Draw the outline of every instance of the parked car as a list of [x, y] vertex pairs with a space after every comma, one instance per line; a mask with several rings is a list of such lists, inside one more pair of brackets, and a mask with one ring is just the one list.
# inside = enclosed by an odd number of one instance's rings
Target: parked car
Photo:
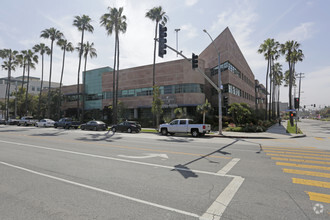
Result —
[[6, 121], [6, 124], [9, 125], [17, 125], [19, 121], [18, 119], [8, 119], [8, 121]]
[[112, 126], [111, 129], [113, 132], [119, 131], [131, 133], [134, 131], [134, 132], [139, 133], [141, 130], [141, 126], [138, 122], [134, 121], [124, 121], [119, 124], [115, 125]]
[[55, 121], [50, 119], [41, 119], [40, 121], [35, 123], [35, 126], [38, 127], [54, 127]]
[[105, 123], [101, 121], [97, 121], [93, 120], [94, 121], [90, 121], [86, 123], [80, 125], [81, 130], [95, 130], [93, 131], [101, 130], [105, 131], [108, 127]]
[[0, 124], [6, 124], [6, 120], [4, 119], [0, 119]]
[[211, 126], [208, 124], [194, 124], [192, 119], [176, 119], [174, 120], [168, 124], [161, 124], [159, 128], [159, 132], [163, 135], [167, 135], [168, 133], [172, 135], [176, 133], [191, 133], [192, 137], [204, 136], [205, 134], [210, 132]]
[[19, 126], [22, 125], [26, 126], [35, 125], [35, 124], [37, 121], [37, 119], [35, 119], [31, 116], [25, 116], [23, 117], [19, 120], [17, 125]]
[[72, 120], [71, 118], [61, 118], [59, 121], [55, 122], [54, 126], [55, 128], [60, 127], [62, 127], [66, 129], [70, 129], [72, 127], [76, 129], [80, 126], [80, 122]]

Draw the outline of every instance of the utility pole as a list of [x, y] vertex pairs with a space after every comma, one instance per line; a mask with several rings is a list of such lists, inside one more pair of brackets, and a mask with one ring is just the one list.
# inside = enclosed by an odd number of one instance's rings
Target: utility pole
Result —
[[[300, 103], [300, 98], [301, 88], [301, 79], [304, 78], [304, 73], [300, 73], [295, 76], [298, 78], [299, 78], [299, 84], [298, 95], [298, 99], [299, 101]], [[297, 111], [296, 122], [296, 134], [298, 133], [297, 120], [298, 122], [299, 116], [299, 111], [300, 105], [301, 104], [299, 103], [298, 107]]]

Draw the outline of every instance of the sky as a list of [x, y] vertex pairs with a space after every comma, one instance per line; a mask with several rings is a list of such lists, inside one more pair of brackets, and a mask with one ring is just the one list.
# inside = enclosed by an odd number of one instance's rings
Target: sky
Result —
[[[87, 15], [91, 17], [94, 32], [85, 34], [85, 41], [93, 42], [98, 56], [92, 59], [88, 59], [87, 70], [108, 66], [113, 67], [114, 45], [114, 36], [107, 35], [104, 27], [100, 26], [100, 17], [108, 11], [108, 7], [124, 7], [123, 13], [127, 18], [127, 32], [120, 35], [120, 69], [152, 64], [153, 60], [153, 43], [155, 23], [144, 16], [153, 7], [161, 6], [169, 18], [167, 25], [167, 44], [175, 48], [177, 43], [180, 51], [188, 57], [193, 53], [199, 54], [211, 43], [209, 38], [202, 30], [206, 29], [214, 39], [228, 26], [256, 78], [265, 85], [265, 78], [267, 62], [262, 55], [256, 52], [266, 38], [273, 38], [283, 44], [289, 40], [294, 40], [301, 44], [301, 48], [304, 54], [304, 60], [296, 64], [296, 73], [305, 73], [301, 81], [301, 105], [306, 105], [309, 109], [314, 103], [318, 107], [330, 106], [330, 42], [330, 1], [326, 0], [215, 0], [60, 0], [53, 1], [47, 0], [13, 0], [2, 1], [0, 11], [0, 49], [8, 48], [19, 51], [33, 48], [35, 44], [44, 43], [50, 47], [50, 40], [40, 38], [41, 31], [53, 27], [61, 31], [67, 40], [75, 46], [80, 42], [81, 34], [73, 24], [74, 16]], [[63, 85], [69, 85], [77, 84], [78, 58], [78, 53], [74, 52], [66, 55]], [[59, 47], [55, 45], [53, 59], [52, 81], [59, 82], [62, 64], [62, 52]], [[164, 58], [156, 58], [157, 63], [180, 59], [174, 52], [168, 50]], [[281, 87], [281, 102], [288, 102], [288, 91], [287, 87]], [[45, 60], [44, 80], [49, 80], [49, 56]], [[41, 57], [36, 69], [31, 72], [31, 76], [41, 77]], [[278, 61], [282, 66], [283, 71], [288, 70], [288, 65], [282, 57]], [[17, 68], [12, 76], [22, 76], [22, 68]], [[0, 77], [7, 77], [7, 71], [0, 69]], [[176, 36], [175, 29], [180, 29]]]

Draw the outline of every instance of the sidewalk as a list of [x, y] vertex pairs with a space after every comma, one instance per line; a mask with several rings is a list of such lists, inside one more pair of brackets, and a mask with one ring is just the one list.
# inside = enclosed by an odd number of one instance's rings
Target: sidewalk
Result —
[[241, 138], [260, 139], [282, 139], [295, 138], [306, 137], [306, 135], [304, 134], [291, 134], [286, 132], [286, 123], [281, 122], [283, 123], [281, 125], [277, 124], [275, 124], [269, 128], [266, 132], [259, 132], [255, 133], [251, 132], [252, 133], [244, 132], [229, 132], [223, 131], [223, 135], [219, 135], [217, 132], [214, 134], [210, 134], [209, 136], [223, 137], [226, 138]]

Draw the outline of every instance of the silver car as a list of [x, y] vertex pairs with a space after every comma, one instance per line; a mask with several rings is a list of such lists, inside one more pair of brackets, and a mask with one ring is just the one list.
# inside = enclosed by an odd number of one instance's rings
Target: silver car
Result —
[[36, 122], [35, 126], [38, 127], [54, 127], [55, 121], [50, 119], [42, 119], [38, 122]]

